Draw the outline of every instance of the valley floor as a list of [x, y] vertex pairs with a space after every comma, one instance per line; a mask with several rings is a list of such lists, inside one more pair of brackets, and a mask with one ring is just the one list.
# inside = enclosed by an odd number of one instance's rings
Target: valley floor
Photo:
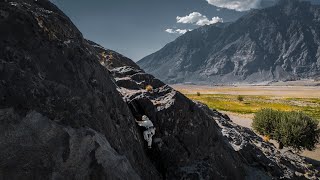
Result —
[[252, 86], [248, 85], [238, 86], [208, 86], [188, 85], [170, 85], [174, 88], [185, 94], [195, 94], [199, 92], [203, 94], [219, 94], [240, 95], [244, 95], [269, 96], [289, 98], [320, 98], [320, 86], [302, 86], [284, 85], [278, 86], [280, 85], [258, 86]]
[[[281, 86], [277, 85], [271, 86], [207, 86], [185, 85], [172, 85], [172, 87], [181, 92], [191, 99], [199, 101], [206, 104], [211, 108], [213, 108], [227, 114], [235, 123], [245, 127], [251, 128], [252, 119], [254, 115], [253, 114], [262, 108], [270, 108], [287, 111], [295, 110], [296, 111], [302, 111], [320, 121], [320, 86]], [[320, 145], [319, 147], [314, 151], [304, 151], [302, 155], [320, 162]], [[240, 95], [243, 99], [242, 101], [238, 100]]]

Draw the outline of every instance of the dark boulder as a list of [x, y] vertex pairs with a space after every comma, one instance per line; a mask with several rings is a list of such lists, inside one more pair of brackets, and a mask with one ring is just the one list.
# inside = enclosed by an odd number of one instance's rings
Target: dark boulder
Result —
[[104, 67], [100, 65], [97, 52], [88, 43], [68, 18], [49, 1], [19, 0], [6, 1], [0, 0], [0, 123], [0, 179], [140, 179], [157, 179], [161, 177], [146, 155], [143, 145], [143, 140], [137, 128], [133, 117], [127, 105], [122, 99], [110, 74]]

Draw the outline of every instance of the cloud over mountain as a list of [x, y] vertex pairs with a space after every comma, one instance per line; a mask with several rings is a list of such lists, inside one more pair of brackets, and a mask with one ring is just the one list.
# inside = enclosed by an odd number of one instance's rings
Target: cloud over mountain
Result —
[[219, 17], [213, 17], [211, 20], [206, 17], [207, 16], [200, 14], [202, 13], [197, 12], [193, 12], [183, 17], [178, 16], [176, 17], [177, 23], [189, 24], [193, 24], [201, 26], [206, 25], [214, 24], [219, 22], [223, 22], [223, 19]]
[[262, 0], [207, 0], [208, 3], [218, 7], [224, 8], [231, 9], [239, 11], [246, 11], [251, 9], [254, 8], [258, 7], [261, 1]]
[[192, 31], [189, 29], [174, 29], [168, 28], [170, 29], [166, 29], [165, 31], [171, 34], [184, 34], [189, 31]]
[[232, 9], [238, 11], [246, 11], [252, 9], [261, 8], [268, 5], [275, 3], [278, 0], [206, 0], [208, 3], [221, 8]]

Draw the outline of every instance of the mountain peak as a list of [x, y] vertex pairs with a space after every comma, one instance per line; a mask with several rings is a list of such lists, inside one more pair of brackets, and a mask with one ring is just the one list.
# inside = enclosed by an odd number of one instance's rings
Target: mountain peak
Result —
[[[204, 31], [194, 31], [192, 35], [186, 34], [179, 39], [179, 43], [175, 41], [165, 48], [153, 54], [142, 59], [138, 63], [145, 71], [153, 74], [168, 83], [180, 83], [187, 82], [213, 84], [256, 83], [304, 78], [312, 78], [320, 74], [320, 54], [318, 50], [320, 42], [319, 21], [319, 6], [313, 5], [309, 2], [297, 0], [280, 0], [275, 6], [265, 9], [252, 11], [237, 21], [223, 28], [217, 28], [212, 26]], [[182, 42], [185, 39], [189, 40]]]

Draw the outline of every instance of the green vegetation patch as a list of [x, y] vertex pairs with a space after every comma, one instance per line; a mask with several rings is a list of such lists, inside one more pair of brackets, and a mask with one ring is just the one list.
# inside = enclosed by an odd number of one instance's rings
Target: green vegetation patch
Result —
[[186, 94], [187, 97], [193, 100], [199, 101], [207, 105], [212, 108], [219, 110], [226, 111], [243, 114], [250, 114], [258, 112], [259, 110], [269, 108], [282, 111], [301, 111], [305, 113], [313, 118], [320, 120], [320, 99], [312, 98], [287, 98], [264, 96], [247, 96], [241, 95], [244, 101], [239, 101], [239, 95], [217, 94], [202, 94], [199, 96], [196, 94]]
[[262, 135], [269, 137], [275, 140], [279, 143], [279, 148], [281, 149], [284, 147], [289, 147], [297, 151], [300, 151], [305, 149], [310, 150], [314, 150], [319, 141], [320, 134], [320, 130], [318, 127], [319, 122], [312, 118], [302, 112], [296, 111], [287, 112], [270, 109], [263, 109], [255, 114], [252, 125], [255, 131]]

